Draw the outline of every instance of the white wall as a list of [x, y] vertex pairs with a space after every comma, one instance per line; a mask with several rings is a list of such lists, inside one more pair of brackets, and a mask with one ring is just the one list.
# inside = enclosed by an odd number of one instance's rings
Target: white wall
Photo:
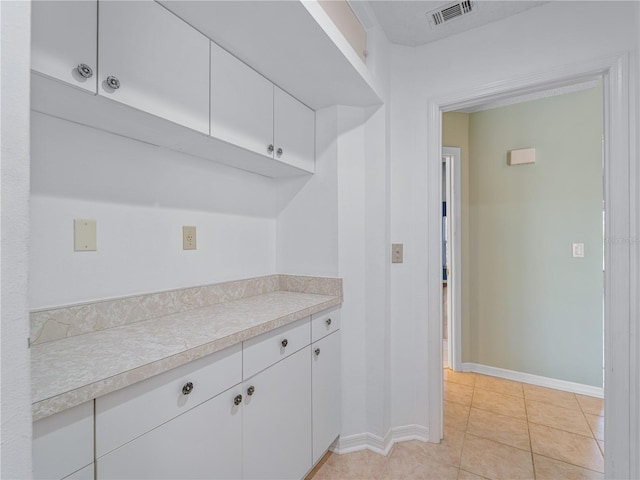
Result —
[[[267, 178], [34, 112], [32, 116], [32, 176], [30, 268], [30, 309], [36, 309], [94, 300], [212, 283], [276, 273], [276, 183]], [[76, 217], [97, 220], [97, 252], [73, 252], [73, 221]], [[182, 251], [182, 225], [195, 225], [197, 229], [197, 251]]]
[[428, 226], [425, 221], [429, 210], [438, 206], [426, 204], [428, 179], [426, 173], [428, 117], [427, 104], [429, 100], [494, 84], [503, 80], [629, 51], [635, 51], [633, 59], [637, 61], [638, 2], [551, 2], [515, 16], [416, 49], [399, 47], [394, 48], [392, 67], [391, 122], [391, 241], [405, 243], [405, 264], [392, 269], [392, 391], [405, 391], [405, 395], [394, 396], [392, 423], [397, 424], [426, 422], [428, 408], [426, 378], [415, 378], [416, 368], [426, 365], [426, 326], [428, 311], [426, 288], [427, 276], [440, 274], [440, 265], [428, 265], [426, 255]]
[[1, 129], [0, 196], [1, 239], [0, 248], [0, 308], [1, 312], [0, 345], [1, 358], [0, 389], [0, 478], [13, 479], [31, 478], [31, 408], [30, 361], [27, 340], [29, 333], [27, 291], [29, 224], [28, 198], [29, 194], [29, 84], [30, 48], [30, 2], [0, 2], [1, 42], [2, 46], [0, 92]]

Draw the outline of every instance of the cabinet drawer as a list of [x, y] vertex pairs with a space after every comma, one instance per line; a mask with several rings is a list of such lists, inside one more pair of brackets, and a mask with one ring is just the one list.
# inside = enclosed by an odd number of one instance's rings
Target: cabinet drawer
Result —
[[93, 400], [35, 422], [34, 421], [32, 450], [33, 458], [33, 479], [60, 479], [68, 476], [91, 464], [93, 460]]
[[311, 321], [312, 327], [312, 342], [315, 342], [320, 339], [340, 328], [340, 306], [314, 314]]
[[243, 378], [246, 379], [294, 353], [304, 347], [310, 344], [310, 319], [307, 317], [292, 323], [294, 324], [284, 326], [244, 342], [243, 351]]
[[[221, 351], [107, 395], [96, 399], [96, 457], [99, 457], [186, 411], [198, 405], [242, 381], [242, 346], [238, 344]], [[192, 392], [184, 395], [183, 390], [190, 381], [193, 386]]]

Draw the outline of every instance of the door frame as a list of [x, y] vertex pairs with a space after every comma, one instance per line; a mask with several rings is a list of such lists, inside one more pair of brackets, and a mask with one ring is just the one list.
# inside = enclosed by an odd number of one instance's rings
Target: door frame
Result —
[[[638, 426], [639, 369], [638, 364], [638, 327], [635, 323], [637, 304], [638, 195], [637, 166], [631, 155], [636, 146], [635, 117], [630, 109], [630, 100], [636, 101], [635, 92], [630, 92], [629, 85], [636, 85], [635, 72], [630, 70], [629, 53], [588, 61], [522, 77], [509, 79], [428, 101], [427, 158], [427, 225], [441, 225], [442, 113], [521, 95], [529, 94], [595, 79], [603, 79], [604, 111], [604, 195], [606, 210], [605, 236], [604, 317], [605, 373], [605, 478], [637, 478], [640, 473], [637, 456], [640, 445]], [[442, 324], [441, 270], [442, 246], [440, 228], [428, 228], [428, 261], [429, 269], [427, 281], [427, 351], [424, 368], [427, 372], [428, 427], [430, 441], [437, 441], [443, 437]]]
[[[447, 276], [448, 302], [448, 362], [451, 369], [458, 372], [462, 369], [461, 348], [461, 320], [462, 304], [461, 293], [462, 255], [461, 240], [462, 236], [461, 207], [461, 149], [457, 147], [448, 147], [442, 146], [442, 158], [448, 157], [447, 167], [450, 179], [446, 186], [451, 188], [447, 196], [447, 212], [448, 242], [450, 251], [449, 264], [450, 275]], [[439, 297], [442, 298], [442, 290]], [[441, 180], [440, 185], [444, 184]]]

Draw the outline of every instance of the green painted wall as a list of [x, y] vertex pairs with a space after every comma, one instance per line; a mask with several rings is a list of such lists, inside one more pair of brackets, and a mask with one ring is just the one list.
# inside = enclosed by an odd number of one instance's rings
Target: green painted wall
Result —
[[[464, 265], [468, 279], [468, 301], [463, 304], [470, 320], [463, 330], [465, 339], [463, 357], [477, 363], [600, 387], [602, 383], [603, 334], [602, 309], [603, 288], [602, 179], [602, 91], [600, 87], [471, 114], [469, 120], [469, 256]], [[535, 165], [507, 166], [507, 150], [536, 147]], [[572, 242], [585, 243], [585, 258], [572, 258]]]

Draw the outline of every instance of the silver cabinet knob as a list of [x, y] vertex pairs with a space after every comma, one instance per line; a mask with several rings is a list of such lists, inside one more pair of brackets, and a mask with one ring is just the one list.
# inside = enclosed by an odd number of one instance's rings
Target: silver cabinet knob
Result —
[[114, 76], [108, 76], [106, 81], [108, 86], [113, 89], [116, 90], [121, 87], [120, 86], [120, 82], [118, 78]]
[[83, 63], [80, 63], [76, 68], [77, 72], [84, 78], [91, 78], [93, 75], [93, 71], [91, 67]]
[[278, 156], [282, 156], [283, 152], [283, 149], [282, 148], [278, 148], [276, 152], [276, 153]]
[[255, 388], [254, 386], [250, 386], [247, 390], [247, 394], [248, 396], [252, 396], [255, 392]]
[[283, 339], [281, 343], [281, 344], [283, 348], [287, 347], [288, 344], [288, 340], [287, 339]]
[[314, 351], [315, 355], [318, 356], [319, 356], [320, 352], [320, 348], [316, 348]]
[[239, 394], [234, 398], [234, 405], [238, 406], [239, 405], [241, 404], [243, 396]]
[[192, 382], [188, 382], [183, 386], [182, 391], [183, 395], [188, 395], [192, 392], [194, 388], [194, 384]]
[[332, 322], [331, 318], [328, 318], [326, 321], [326, 325], [329, 326], [330, 326]]
[[268, 153], [272, 154], [274, 151], [274, 146], [275, 145], [271, 144], [267, 147]]

